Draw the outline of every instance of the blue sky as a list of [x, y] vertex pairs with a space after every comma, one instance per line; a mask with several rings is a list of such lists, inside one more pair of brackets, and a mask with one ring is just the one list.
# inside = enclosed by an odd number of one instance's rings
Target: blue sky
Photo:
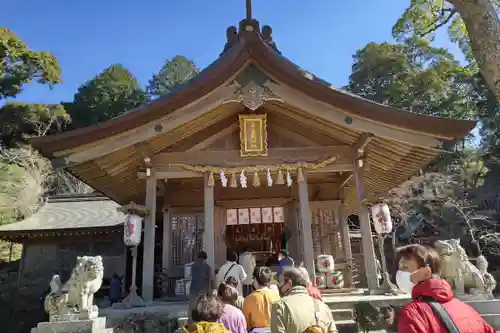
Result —
[[[35, 84], [28, 85], [24, 92], [16, 98], [22, 102], [55, 103], [72, 100], [75, 92], [80, 85], [113, 63], [121, 63], [131, 71], [144, 87], [153, 73], [161, 67], [165, 59], [178, 55], [187, 56], [202, 68], [217, 58], [225, 43], [225, 31], [228, 26], [237, 24], [245, 15], [245, 0], [178, 0], [104, 0], [69, 1], [65, 0], [25, 0], [4, 2], [0, 14], [0, 24], [15, 31], [32, 49], [49, 51], [56, 55], [63, 70], [63, 83], [51, 89]], [[271, 25], [275, 42], [284, 55], [301, 66], [337, 86], [342, 86], [347, 82], [352, 63], [352, 55], [370, 41], [380, 42], [392, 40], [390, 29], [409, 4], [410, 0], [317, 0], [313, 1], [283, 0], [253, 0], [253, 14], [261, 23]], [[457, 47], [451, 44], [443, 30], [437, 37], [434, 44], [448, 48], [460, 58], [461, 54]]]

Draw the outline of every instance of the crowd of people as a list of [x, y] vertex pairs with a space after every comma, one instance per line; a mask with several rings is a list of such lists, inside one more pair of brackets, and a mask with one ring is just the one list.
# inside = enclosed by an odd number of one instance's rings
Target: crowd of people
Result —
[[[329, 333], [338, 332], [330, 307], [323, 302], [321, 293], [310, 280], [308, 272], [301, 264], [297, 266], [284, 250], [280, 252], [280, 267], [274, 280], [272, 269], [265, 266], [255, 267], [255, 261], [248, 252], [244, 251], [238, 260], [236, 253], [229, 253], [226, 262], [220, 268], [215, 278], [211, 276], [206, 253], [200, 252], [199, 257], [193, 266], [189, 308], [191, 322], [180, 330], [185, 333], [268, 333]], [[396, 276], [397, 284], [402, 291], [412, 295], [412, 299], [398, 314], [398, 333], [440, 333], [444, 332], [463, 333], [492, 333], [496, 332], [473, 308], [454, 297], [451, 286], [444, 280], [439, 277], [440, 265], [439, 257], [433, 248], [417, 244], [412, 244], [398, 250], [399, 269]]]

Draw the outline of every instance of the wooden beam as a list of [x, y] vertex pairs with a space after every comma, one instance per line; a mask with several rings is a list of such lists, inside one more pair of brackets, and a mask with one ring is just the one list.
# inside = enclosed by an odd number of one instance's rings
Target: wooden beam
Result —
[[275, 132], [276, 134], [281, 135], [297, 142], [303, 144], [307, 146], [314, 146], [319, 144], [315, 141], [301, 135], [284, 127], [273, 126], [271, 130]]
[[270, 148], [268, 151], [268, 156], [264, 157], [242, 158], [239, 150], [211, 150], [184, 152], [162, 153], [157, 154], [152, 157], [152, 163], [155, 168], [159, 169], [177, 164], [204, 165], [209, 165], [229, 167], [236, 167], [256, 165], [274, 165], [290, 163], [296, 163], [302, 161], [306, 161], [326, 159], [333, 156], [339, 156], [338, 161], [351, 161], [353, 157], [353, 151], [351, 146], [345, 145], [340, 146], [321, 146]]
[[[166, 179], [166, 180], [170, 179], [189, 178], [195, 178], [202, 177], [202, 175], [198, 173], [190, 171], [187, 171], [179, 167], [168, 167], [166, 168], [155, 168], [155, 174], [158, 179]], [[141, 171], [136, 174], [139, 179], [146, 179], [146, 172]]]
[[230, 134], [238, 129], [239, 127], [237, 123], [235, 123], [230, 126], [225, 128], [214, 135], [206, 139], [192, 147], [187, 150], [188, 152], [201, 150], [210, 146], [216, 141]]
[[[416, 146], [425, 147], [439, 147], [440, 140], [430, 135], [411, 131], [380, 123], [364, 118], [354, 116], [344, 110], [338, 109], [327, 103], [322, 102], [310, 97], [306, 94], [284, 84], [273, 83], [272, 81], [268, 81], [266, 85], [275, 94], [284, 100], [290, 105], [314, 117], [348, 128], [368, 133], [372, 133], [377, 136], [382, 137]], [[348, 125], [345, 121], [348, 116], [353, 122]]]
[[[177, 110], [168, 114], [164, 117], [129, 131], [82, 147], [78, 147], [76, 152], [67, 151], [63, 153], [67, 164], [80, 163], [108, 154], [143, 141], [146, 141], [158, 135], [164, 134], [197, 118], [221, 105], [222, 103], [232, 91], [232, 88], [223, 85], [208, 95]], [[161, 132], [156, 131], [161, 127]]]
[[353, 174], [352, 173], [346, 177], [341, 184], [340, 187], [341, 188], [345, 187], [353, 177]]
[[359, 157], [363, 155], [366, 147], [373, 138], [375, 136], [371, 133], [363, 133], [353, 147], [354, 147], [355, 154]]

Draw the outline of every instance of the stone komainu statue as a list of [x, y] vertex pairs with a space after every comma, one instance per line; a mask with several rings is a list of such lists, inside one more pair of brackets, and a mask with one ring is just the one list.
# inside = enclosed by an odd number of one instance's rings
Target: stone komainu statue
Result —
[[496, 282], [492, 275], [487, 272], [487, 268], [488, 264], [484, 256], [477, 257], [478, 266], [473, 265], [469, 260], [465, 250], [460, 244], [460, 239], [450, 239], [452, 240], [435, 241], [435, 247], [441, 258], [441, 276], [449, 282], [454, 288], [457, 295], [471, 294], [478, 295], [484, 295], [487, 297], [492, 297], [492, 293], [496, 286]]
[[101, 288], [103, 277], [103, 262], [101, 256], [84, 256], [82, 257], [77, 257], [77, 262], [68, 281], [63, 285], [59, 276], [54, 274], [50, 283], [51, 291], [46, 297], [44, 303], [45, 309], [49, 315], [51, 321], [74, 319], [89, 319], [97, 317], [98, 313], [97, 306], [93, 305], [93, 295]]

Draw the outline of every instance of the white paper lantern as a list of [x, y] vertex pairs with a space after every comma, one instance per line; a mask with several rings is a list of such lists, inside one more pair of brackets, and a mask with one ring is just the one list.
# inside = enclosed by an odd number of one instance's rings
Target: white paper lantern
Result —
[[125, 220], [124, 227], [124, 242], [126, 246], [137, 246], [140, 244], [141, 240], [142, 222], [143, 218], [137, 215], [133, 214], [128, 214]]
[[379, 234], [387, 234], [391, 232], [393, 227], [390, 212], [388, 205], [383, 203], [372, 205], [371, 209], [372, 217], [374, 223], [375, 231]]

